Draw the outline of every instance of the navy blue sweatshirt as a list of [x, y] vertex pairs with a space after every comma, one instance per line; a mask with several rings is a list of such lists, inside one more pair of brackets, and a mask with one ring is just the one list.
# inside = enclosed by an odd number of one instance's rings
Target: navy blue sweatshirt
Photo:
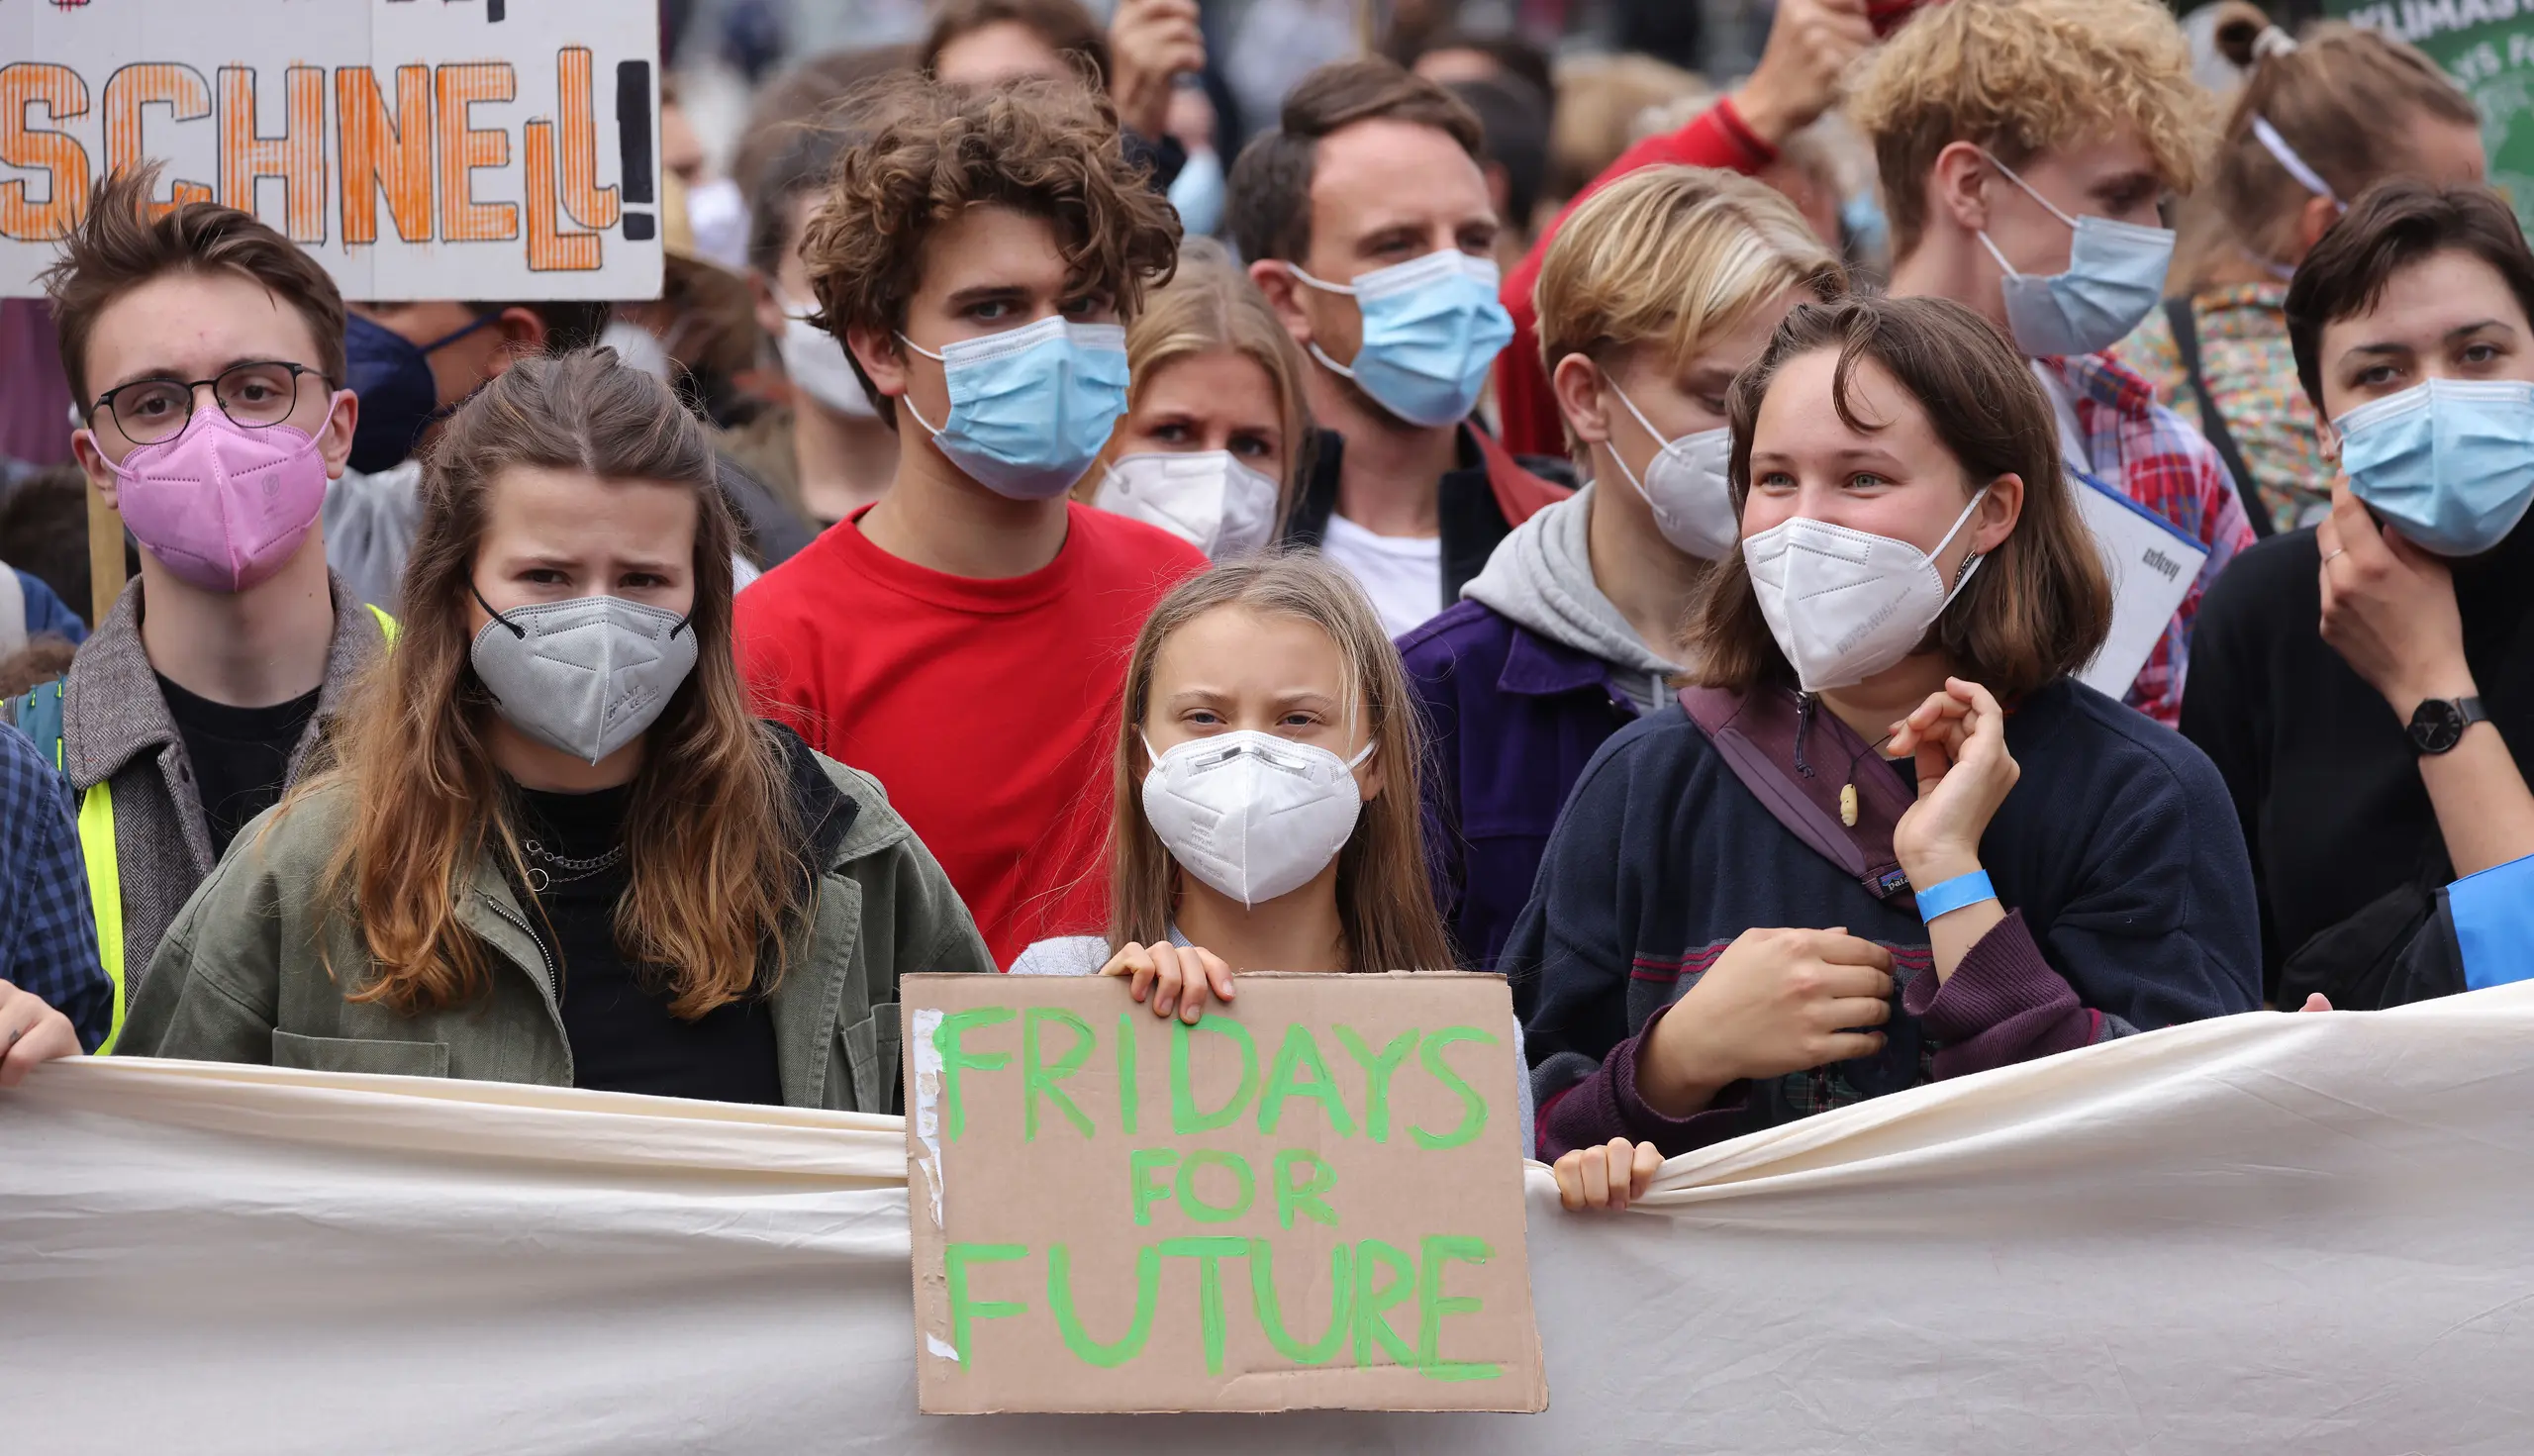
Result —
[[[1543, 1159], [1617, 1136], [1653, 1142], [1668, 1155], [1917, 1083], [2038, 1056], [2118, 1034], [2257, 1009], [2260, 980], [2259, 926], [2248, 853], [2223, 783], [2204, 755], [2174, 731], [2072, 680], [2031, 693], [2007, 718], [2005, 743], [2022, 771], [1982, 839], [1981, 858], [2008, 915], [1938, 989], [1926, 930], [1905, 899], [1885, 901], [1779, 824], [1676, 703], [1616, 733], [1586, 768], [1549, 843], [1534, 890], [1501, 960], [1524, 1006]], [[1634, 1088], [1638, 1041], [1737, 936], [1754, 927], [1842, 927], [1893, 952], [1897, 1004], [1881, 1054], [1759, 1083], [1730, 1084], [1706, 1111], [1673, 1119], [1646, 1106]], [[1850, 734], [1819, 713], [1804, 741], [1826, 784], [1847, 777]], [[1900, 774], [1868, 751], [1853, 774]]]

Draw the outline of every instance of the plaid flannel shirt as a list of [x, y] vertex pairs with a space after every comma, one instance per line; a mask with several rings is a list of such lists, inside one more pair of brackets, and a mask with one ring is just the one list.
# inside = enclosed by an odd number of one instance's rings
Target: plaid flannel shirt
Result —
[[14, 726], [0, 720], [0, 978], [43, 1000], [69, 1019], [85, 1050], [95, 1050], [111, 1029], [114, 988], [99, 960], [93, 914], [66, 781]]
[[2257, 539], [2224, 464], [2207, 440], [2173, 411], [2157, 403], [2147, 380], [2103, 354], [2041, 359], [2043, 366], [2056, 372], [2073, 402], [2090, 472], [2205, 546], [2208, 557], [2124, 701], [2170, 727], [2177, 723], [2187, 674], [2191, 629], [2204, 591], [2237, 553]]

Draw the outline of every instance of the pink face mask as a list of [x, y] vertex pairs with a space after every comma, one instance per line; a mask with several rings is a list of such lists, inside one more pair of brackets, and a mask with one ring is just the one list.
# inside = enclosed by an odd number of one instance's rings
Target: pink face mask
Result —
[[186, 428], [173, 439], [138, 446], [117, 465], [120, 515], [139, 542], [180, 579], [208, 591], [239, 593], [270, 577], [300, 546], [318, 519], [328, 483], [327, 469], [313, 436], [284, 424], [250, 430], [233, 423], [218, 406], [197, 406]]

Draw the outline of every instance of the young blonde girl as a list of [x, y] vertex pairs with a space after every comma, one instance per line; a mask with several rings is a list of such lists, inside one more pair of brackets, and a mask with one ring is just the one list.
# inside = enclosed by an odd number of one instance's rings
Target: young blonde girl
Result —
[[1159, 1015], [1198, 1020], [1208, 999], [1232, 1002], [1236, 971], [1450, 970], [1457, 965], [1425, 875], [1417, 781], [1424, 736], [1398, 660], [1370, 604], [1347, 576], [1311, 555], [1275, 554], [1219, 565], [1183, 583], [1159, 603], [1135, 641], [1126, 670], [1116, 771], [1108, 932], [1037, 941], [1012, 965], [1012, 974], [1106, 974], [1129, 979], [1131, 996]]

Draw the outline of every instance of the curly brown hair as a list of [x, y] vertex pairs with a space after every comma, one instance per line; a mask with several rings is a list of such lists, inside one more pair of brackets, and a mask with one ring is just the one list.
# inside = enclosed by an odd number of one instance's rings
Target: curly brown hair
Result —
[[[927, 243], [936, 228], [979, 203], [1004, 206], [1047, 221], [1057, 234], [1072, 286], [1114, 297], [1121, 322], [1132, 322], [1146, 290], [1167, 281], [1174, 269], [1181, 231], [1176, 212], [1149, 184], [1148, 169], [1125, 158], [1116, 115], [1107, 100], [1066, 82], [1025, 81], [976, 94], [912, 78], [865, 94], [851, 123], [868, 141], [844, 151], [800, 246], [821, 310], [818, 323], [840, 340], [856, 326], [887, 337], [898, 332], [922, 279]], [[855, 360], [854, 368], [885, 422], [895, 414]]]

